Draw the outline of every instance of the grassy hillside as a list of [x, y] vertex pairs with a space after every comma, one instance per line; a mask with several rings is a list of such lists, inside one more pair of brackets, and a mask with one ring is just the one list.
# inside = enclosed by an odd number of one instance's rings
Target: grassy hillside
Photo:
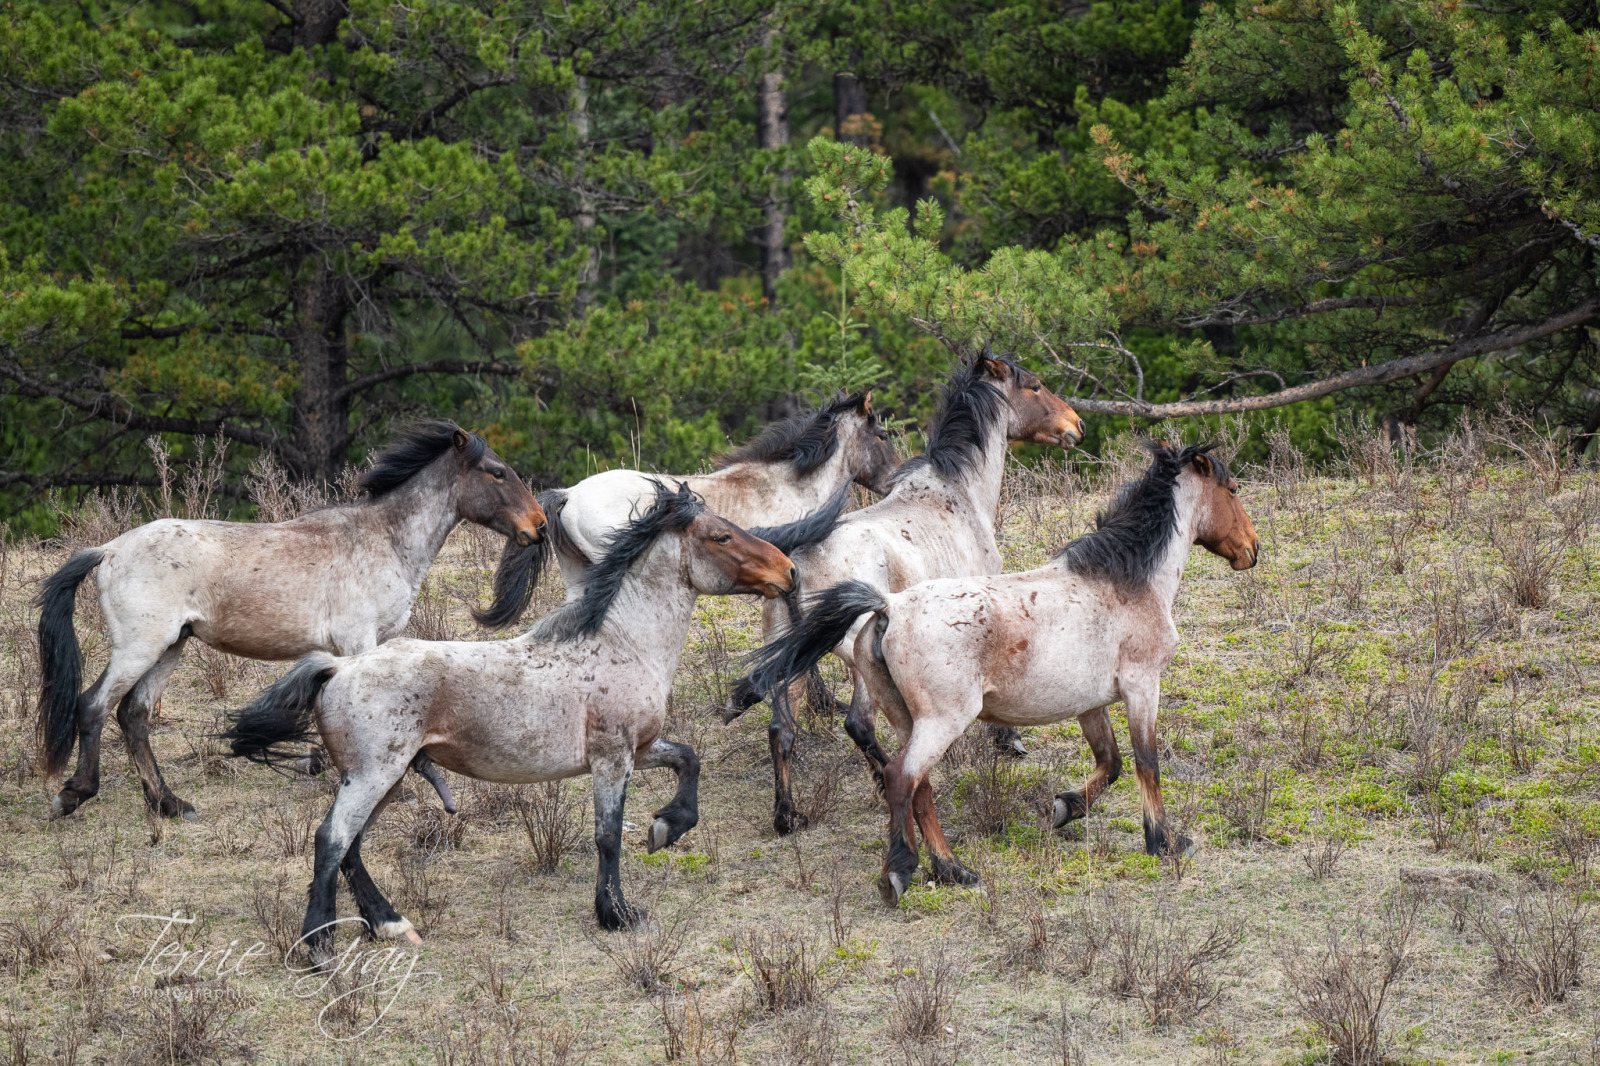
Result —
[[[960, 855], [989, 879], [983, 891], [917, 886], [896, 911], [884, 908], [874, 886], [883, 847], [883, 808], [836, 719], [806, 718], [796, 776], [814, 827], [786, 840], [773, 836], [764, 708], [725, 728], [714, 712], [757, 628], [750, 601], [703, 600], [674, 694], [670, 733], [702, 754], [701, 825], [668, 853], [646, 856], [642, 828], [674, 789], [668, 770], [635, 773], [624, 886], [653, 916], [643, 932], [596, 933], [587, 781], [515, 788], [454, 781], [463, 813], [449, 819], [425, 785], [386, 812], [365, 850], [377, 880], [426, 938], [404, 988], [369, 986], [408, 971], [394, 955], [368, 959], [367, 971], [300, 985], [275, 959], [299, 931], [312, 835], [335, 785], [229, 763], [206, 734], [281, 668], [192, 650], [168, 691], [154, 743], [173, 788], [200, 809], [199, 821], [150, 823], [118, 742], [109, 742], [101, 797], [56, 824], [29, 755], [36, 668], [28, 597], [72, 545], [9, 544], [0, 561], [0, 1014], [13, 1062], [564, 1063], [1267, 1063], [1335, 1061], [1340, 1046], [1408, 1062], [1595, 1061], [1594, 889], [1600, 810], [1599, 476], [1561, 467], [1554, 444], [1471, 429], [1409, 462], [1377, 440], [1352, 440], [1340, 468], [1312, 474], [1280, 437], [1267, 467], [1242, 470], [1243, 496], [1264, 541], [1262, 565], [1241, 575], [1202, 553], [1192, 558], [1177, 611], [1183, 646], [1164, 683], [1160, 728], [1168, 809], [1200, 845], [1182, 864], [1145, 857], [1131, 772], [1071, 834], [1050, 833], [1040, 811], [1088, 771], [1089, 753], [1072, 721], [1031, 733], [1024, 763], [998, 763], [973, 732], [935, 774], [936, 794]], [[1013, 472], [1001, 507], [1007, 568], [1037, 565], [1141, 465], [1133, 452], [1108, 464]], [[416, 636], [477, 638], [466, 605], [485, 602], [498, 545], [463, 529], [449, 543], [412, 618]], [[192, 951], [265, 943], [267, 956], [220, 980], [214, 955], [198, 981], [156, 978], [145, 956], [161, 923], [119, 916], [181, 913], [198, 921], [175, 931]], [[129, 519], [105, 506], [69, 524], [76, 542], [100, 541]], [[93, 670], [105, 659], [91, 596], [81, 595], [78, 618]]]

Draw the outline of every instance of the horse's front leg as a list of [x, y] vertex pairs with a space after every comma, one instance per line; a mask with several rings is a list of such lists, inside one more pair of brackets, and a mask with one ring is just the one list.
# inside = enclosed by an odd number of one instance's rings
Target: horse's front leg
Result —
[[591, 758], [595, 819], [595, 837], [598, 867], [595, 900], [597, 922], [603, 930], [617, 930], [637, 922], [644, 916], [626, 903], [620, 881], [620, 856], [626, 793], [632, 767], [632, 751], [618, 755]]
[[1100, 794], [1120, 777], [1122, 761], [1107, 708], [1102, 706], [1079, 716], [1078, 722], [1095, 758], [1095, 765], [1080, 791], [1068, 791], [1058, 794], [1054, 801], [1054, 828], [1059, 829], [1071, 821], [1084, 818]]
[[657, 738], [638, 764], [643, 770], [665, 766], [672, 768], [677, 776], [678, 787], [673, 799], [654, 814], [647, 847], [652, 853], [675, 842], [698, 823], [698, 780], [700, 765], [697, 755], [689, 745]]
[[1187, 837], [1169, 838], [1161, 793], [1156, 728], [1159, 699], [1159, 676], [1131, 681], [1119, 679], [1124, 694], [1143, 812], [1143, 823], [1147, 854], [1160, 855], [1174, 852], [1187, 853], [1193, 844]]

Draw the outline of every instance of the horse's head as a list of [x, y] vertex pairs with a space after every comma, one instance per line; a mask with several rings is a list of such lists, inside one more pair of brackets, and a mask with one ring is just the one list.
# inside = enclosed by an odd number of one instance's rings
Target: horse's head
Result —
[[835, 407], [840, 447], [844, 450], [846, 465], [854, 471], [853, 481], [880, 495], [886, 495], [892, 487], [892, 476], [900, 462], [887, 430], [872, 406], [871, 394], [869, 390], [849, 397]]
[[1065, 448], [1080, 443], [1085, 435], [1081, 419], [1073, 408], [1044, 385], [1036, 375], [1010, 360], [983, 357], [984, 367], [1006, 397], [1010, 412], [1008, 435], [1009, 440], [1059, 445]]
[[1191, 466], [1200, 483], [1200, 500], [1196, 515], [1196, 542], [1209, 551], [1227, 560], [1235, 571], [1252, 568], [1259, 559], [1260, 543], [1255, 528], [1238, 495], [1238, 484], [1223, 461], [1205, 451], [1196, 451], [1191, 458]]
[[458, 461], [457, 510], [461, 518], [489, 528], [525, 548], [542, 539], [547, 517], [535, 497], [505, 461], [466, 430], [457, 427], [454, 432], [453, 449]]
[[702, 511], [684, 528], [682, 535], [690, 582], [698, 593], [713, 595], [757, 593], [771, 600], [795, 588], [797, 573], [794, 564], [782, 551], [710, 511]]

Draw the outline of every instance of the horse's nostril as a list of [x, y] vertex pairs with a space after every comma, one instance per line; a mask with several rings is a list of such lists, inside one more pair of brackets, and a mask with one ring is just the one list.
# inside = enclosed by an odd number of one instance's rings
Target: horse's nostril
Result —
[[791, 565], [787, 574], [791, 589], [798, 586], [798, 571], [796, 566]]

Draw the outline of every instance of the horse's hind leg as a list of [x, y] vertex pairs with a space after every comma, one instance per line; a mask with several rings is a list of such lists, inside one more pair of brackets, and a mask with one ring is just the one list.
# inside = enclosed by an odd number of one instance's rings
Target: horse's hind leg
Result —
[[647, 848], [652, 853], [675, 842], [698, 823], [698, 780], [700, 764], [694, 749], [685, 744], [657, 739], [646, 752], [644, 757], [638, 764], [642, 770], [664, 766], [672, 768], [677, 775], [678, 787], [673, 799], [654, 814]]
[[95, 684], [79, 697], [77, 708], [79, 736], [79, 753], [74, 772], [52, 801], [52, 818], [72, 814], [81, 803], [97, 795], [99, 789], [100, 749], [106, 716], [112, 706], [120, 706], [124, 697], [157, 662], [178, 634], [174, 632], [173, 637], [158, 644], [132, 643], [113, 647], [111, 660]]
[[420, 943], [421, 939], [410, 922], [399, 914], [374, 883], [361, 858], [361, 847], [366, 833], [376, 821], [383, 808], [398, 790], [398, 783], [373, 809], [360, 833], [355, 837], [340, 866], [365, 924], [374, 937], [382, 939], [394, 939], [402, 936], [414, 943]]
[[1095, 765], [1081, 791], [1067, 791], [1056, 795], [1053, 806], [1054, 828], [1061, 828], [1071, 821], [1085, 817], [1099, 795], [1120, 777], [1122, 762], [1107, 708], [1103, 705], [1078, 717], [1079, 724], [1095, 758]]
[[643, 916], [626, 903], [620, 881], [620, 854], [626, 793], [632, 766], [632, 753], [591, 759], [595, 816], [595, 838], [598, 864], [595, 904], [597, 921], [602, 929], [616, 930], [635, 923]]
[[149, 740], [151, 711], [158, 703], [165, 686], [180, 660], [188, 635], [186, 629], [178, 640], [171, 644], [119, 702], [117, 711], [118, 721], [130, 756], [140, 776], [148, 810], [165, 817], [183, 817], [192, 821], [196, 814], [193, 806], [177, 797], [166, 784], [157, 764]]
[[934, 879], [942, 883], [973, 887], [981, 882], [980, 876], [956, 858], [937, 818], [931, 787], [925, 773], [912, 796], [915, 817], [929, 851], [931, 867]]
[[905, 773], [903, 766], [906, 752], [904, 748], [883, 770], [884, 790], [889, 809], [888, 847], [879, 881], [880, 895], [888, 906], [895, 907], [910, 884], [919, 862], [913, 803], [916, 782]]
[[796, 736], [794, 709], [788, 692], [780, 692], [773, 701], [771, 721], [769, 725], [769, 747], [773, 765], [775, 798], [774, 803], [774, 828], [779, 835], [786, 835], [806, 825], [806, 817], [794, 810], [791, 784], [792, 754]]
[[316, 832], [314, 873], [308, 894], [308, 905], [302, 928], [302, 940], [310, 952], [313, 963], [321, 966], [333, 957], [333, 929], [337, 922], [336, 894], [337, 878], [350, 850], [354, 847], [386, 795], [403, 776], [409, 764], [408, 758], [395, 765], [385, 763], [348, 778], [342, 783], [333, 805]]
[[879, 744], [876, 733], [876, 712], [864, 678], [859, 671], [855, 675], [851, 703], [847, 712], [844, 725], [847, 733], [865, 757], [881, 795], [885, 787], [883, 771], [888, 762], [888, 757]]

